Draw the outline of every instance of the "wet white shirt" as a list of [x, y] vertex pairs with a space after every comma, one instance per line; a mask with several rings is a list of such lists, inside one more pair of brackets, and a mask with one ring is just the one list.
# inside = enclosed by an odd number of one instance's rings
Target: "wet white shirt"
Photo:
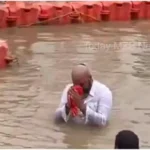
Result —
[[57, 118], [55, 118], [56, 120], [63, 119], [63, 121], [67, 122], [70, 120], [72, 120], [77, 123], [90, 124], [102, 126], [105, 126], [109, 120], [112, 107], [112, 93], [109, 89], [108, 87], [107, 87], [103, 84], [95, 80], [94, 80], [91, 88], [89, 96], [84, 100], [84, 102], [86, 105], [86, 116], [81, 117], [81, 116], [74, 117], [74, 118], [68, 115], [67, 117], [66, 112], [65, 104], [67, 103], [67, 95], [68, 91], [72, 85], [73, 84], [68, 84], [64, 90], [62, 95], [60, 104], [59, 108], [57, 108], [55, 116]]

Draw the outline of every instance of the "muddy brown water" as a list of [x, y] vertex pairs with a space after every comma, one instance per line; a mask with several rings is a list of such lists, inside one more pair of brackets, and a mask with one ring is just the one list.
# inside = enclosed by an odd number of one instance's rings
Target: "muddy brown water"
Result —
[[[150, 83], [150, 30], [149, 26], [150, 22], [143, 22], [119, 23], [108, 23], [60, 26], [47, 26], [16, 29], [12, 28], [0, 31], [0, 37], [7, 40], [11, 50], [15, 54], [19, 57], [19, 66], [15, 64], [7, 69], [0, 72], [0, 147], [3, 148], [113, 148], [115, 136], [117, 132], [123, 129], [130, 129], [136, 132], [140, 138], [140, 146], [143, 148], [150, 148]], [[71, 126], [62, 124], [57, 126], [53, 121], [53, 117], [55, 110], [59, 104], [61, 92], [66, 84], [71, 82], [70, 75], [72, 66], [80, 62], [85, 62], [91, 67], [94, 78], [109, 86], [114, 94], [114, 101], [111, 119], [109, 124], [106, 128], [102, 129], [87, 127]]]

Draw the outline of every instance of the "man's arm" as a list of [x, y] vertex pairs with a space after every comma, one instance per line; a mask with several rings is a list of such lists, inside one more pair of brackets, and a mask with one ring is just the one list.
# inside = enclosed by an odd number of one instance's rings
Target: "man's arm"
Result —
[[85, 111], [82, 111], [85, 113], [86, 119], [86, 123], [102, 126], [105, 126], [106, 125], [109, 118], [110, 113], [112, 108], [112, 94], [110, 90], [108, 89], [109, 90], [104, 90], [99, 100], [100, 100], [98, 106], [98, 110], [97, 112], [93, 111], [89, 106], [88, 108], [88, 104], [85, 108]]
[[61, 101], [59, 106], [56, 110], [55, 115], [55, 120], [57, 121], [62, 120], [66, 122], [67, 122], [67, 120], [69, 112], [69, 106], [67, 105], [68, 99], [68, 91], [71, 86], [70, 84], [68, 85], [67, 85], [65, 89], [64, 89], [61, 97]]

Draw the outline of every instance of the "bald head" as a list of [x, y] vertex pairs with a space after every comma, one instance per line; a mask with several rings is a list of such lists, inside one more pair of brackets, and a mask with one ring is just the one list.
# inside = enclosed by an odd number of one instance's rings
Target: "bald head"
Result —
[[83, 78], [87, 78], [92, 76], [91, 75], [89, 68], [85, 65], [83, 64], [78, 64], [80, 65], [76, 65], [72, 70], [72, 79], [75, 80], [79, 80]]
[[82, 86], [83, 89], [85, 94], [89, 94], [90, 90], [92, 86], [93, 81], [92, 78], [89, 68], [87, 66], [83, 64], [78, 64], [80, 65], [76, 65], [72, 70], [72, 81], [74, 85], [78, 85]]

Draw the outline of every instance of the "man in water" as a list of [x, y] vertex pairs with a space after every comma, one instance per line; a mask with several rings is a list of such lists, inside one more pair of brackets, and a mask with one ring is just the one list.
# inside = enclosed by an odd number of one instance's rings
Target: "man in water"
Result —
[[[77, 123], [88, 124], [92, 125], [105, 126], [109, 120], [110, 114], [112, 107], [112, 92], [103, 84], [93, 79], [90, 71], [88, 67], [84, 64], [79, 64], [72, 69], [72, 80], [73, 84], [68, 84], [64, 90], [62, 94], [62, 96], [59, 108], [57, 108], [56, 113], [56, 119], [57, 121], [62, 120], [67, 123], [70, 119], [71, 120]], [[70, 116], [69, 114], [70, 110], [70, 104], [67, 96], [71, 96], [74, 100], [81, 113], [82, 114], [75, 117]], [[81, 96], [78, 94], [71, 88], [74, 85], [79, 85], [83, 88], [84, 92], [84, 96]]]
[[115, 149], [139, 149], [139, 139], [137, 135], [132, 131], [128, 130], [124, 130], [120, 131], [116, 136], [115, 141]]

